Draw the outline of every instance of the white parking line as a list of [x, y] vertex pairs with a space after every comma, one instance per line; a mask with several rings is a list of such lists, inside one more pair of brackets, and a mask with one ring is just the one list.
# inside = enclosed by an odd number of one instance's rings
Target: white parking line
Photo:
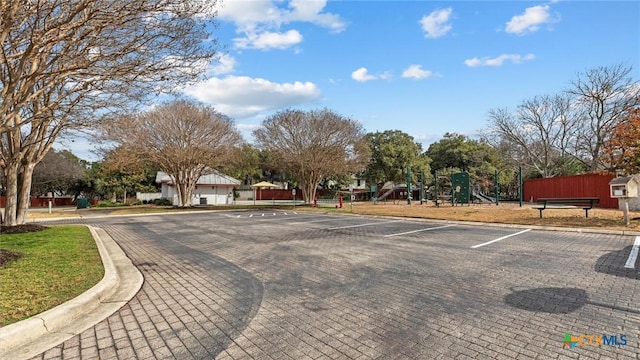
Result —
[[399, 233], [384, 235], [384, 237], [389, 237], [402, 235], [414, 233], [439, 229], [451, 227], [456, 225], [443, 225], [445, 226], [441, 226], [435, 227], [422, 229], [410, 231]]
[[399, 222], [404, 220], [394, 220], [396, 221], [377, 222], [362, 224], [352, 225], [339, 227], [329, 228], [326, 230], [333, 230], [349, 228], [359, 227], [371, 225], [376, 225], [381, 224]]
[[527, 229], [516, 233], [504, 236], [497, 239], [492, 240], [484, 243], [472, 246], [471, 248], [477, 248], [494, 243], [505, 239], [511, 237], [519, 235], [527, 232], [533, 229]]
[[636, 236], [635, 241], [630, 253], [627, 261], [624, 267], [627, 268], [633, 269], [635, 268], [635, 264], [638, 256], [638, 253], [640, 249], [640, 236]]
[[292, 222], [288, 224], [290, 225], [297, 225], [302, 224], [315, 223], [331, 221], [342, 221], [351, 220], [353, 219], [346, 217], [348, 218], [336, 218], [317, 220], [308, 221], [296, 222]]

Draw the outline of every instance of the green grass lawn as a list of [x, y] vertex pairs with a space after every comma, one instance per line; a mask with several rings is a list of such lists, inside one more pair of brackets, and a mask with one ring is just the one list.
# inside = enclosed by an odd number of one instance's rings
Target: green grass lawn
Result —
[[21, 258], [7, 263], [0, 267], [0, 327], [29, 317], [56, 306], [79, 295], [99, 282], [105, 273], [94, 239], [86, 226], [52, 226], [42, 231], [14, 234], [0, 233], [0, 248], [22, 254]]

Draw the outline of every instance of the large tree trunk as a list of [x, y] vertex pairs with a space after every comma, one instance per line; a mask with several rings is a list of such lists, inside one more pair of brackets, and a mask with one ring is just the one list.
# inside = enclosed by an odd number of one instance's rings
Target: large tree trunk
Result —
[[6, 201], [5, 208], [4, 225], [11, 226], [17, 226], [17, 218], [16, 218], [18, 203], [18, 166], [10, 164], [11, 165], [4, 168], [4, 173], [6, 184]]
[[24, 224], [26, 221], [26, 217], [28, 209], [30, 205], [30, 197], [32, 181], [32, 176], [36, 163], [30, 163], [22, 168], [22, 172], [18, 176], [18, 181], [17, 188], [18, 190], [16, 216], [16, 220], [17, 224]]
[[178, 192], [179, 207], [188, 207], [190, 204], [190, 194], [188, 190], [189, 186], [186, 184], [182, 183], [177, 186]]
[[590, 165], [590, 171], [591, 173], [595, 173], [598, 169], [600, 162], [600, 150], [601, 146], [597, 143], [593, 152], [593, 156]]
[[303, 194], [303, 199], [306, 204], [313, 204], [314, 200], [316, 196], [316, 191], [317, 187], [321, 180], [322, 176], [317, 176], [312, 173], [307, 179], [301, 178], [301, 186]]

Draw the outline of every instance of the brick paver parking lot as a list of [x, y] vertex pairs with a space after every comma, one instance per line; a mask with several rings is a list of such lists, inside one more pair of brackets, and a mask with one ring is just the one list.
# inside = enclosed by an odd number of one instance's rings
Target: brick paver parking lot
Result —
[[94, 327], [37, 357], [41, 359], [130, 359], [472, 359], [567, 358], [640, 359], [640, 273], [637, 268], [625, 268], [635, 237], [618, 235], [440, 223], [431, 221], [270, 211], [248, 211], [94, 219], [84, 219], [86, 223], [103, 228], [118, 242], [146, 278], [141, 291], [122, 309]]

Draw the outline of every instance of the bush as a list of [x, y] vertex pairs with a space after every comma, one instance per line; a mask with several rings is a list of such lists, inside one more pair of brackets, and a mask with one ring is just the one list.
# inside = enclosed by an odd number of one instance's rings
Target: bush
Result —
[[169, 199], [167, 198], [162, 198], [160, 199], [154, 199], [153, 202], [154, 205], [164, 206], [168, 206], [172, 205]]
[[148, 200], [142, 200], [142, 204], [148, 204]]
[[129, 204], [122, 203], [120, 202], [102, 201], [97, 204], [97, 207], [116, 207], [125, 206], [129, 206]]

